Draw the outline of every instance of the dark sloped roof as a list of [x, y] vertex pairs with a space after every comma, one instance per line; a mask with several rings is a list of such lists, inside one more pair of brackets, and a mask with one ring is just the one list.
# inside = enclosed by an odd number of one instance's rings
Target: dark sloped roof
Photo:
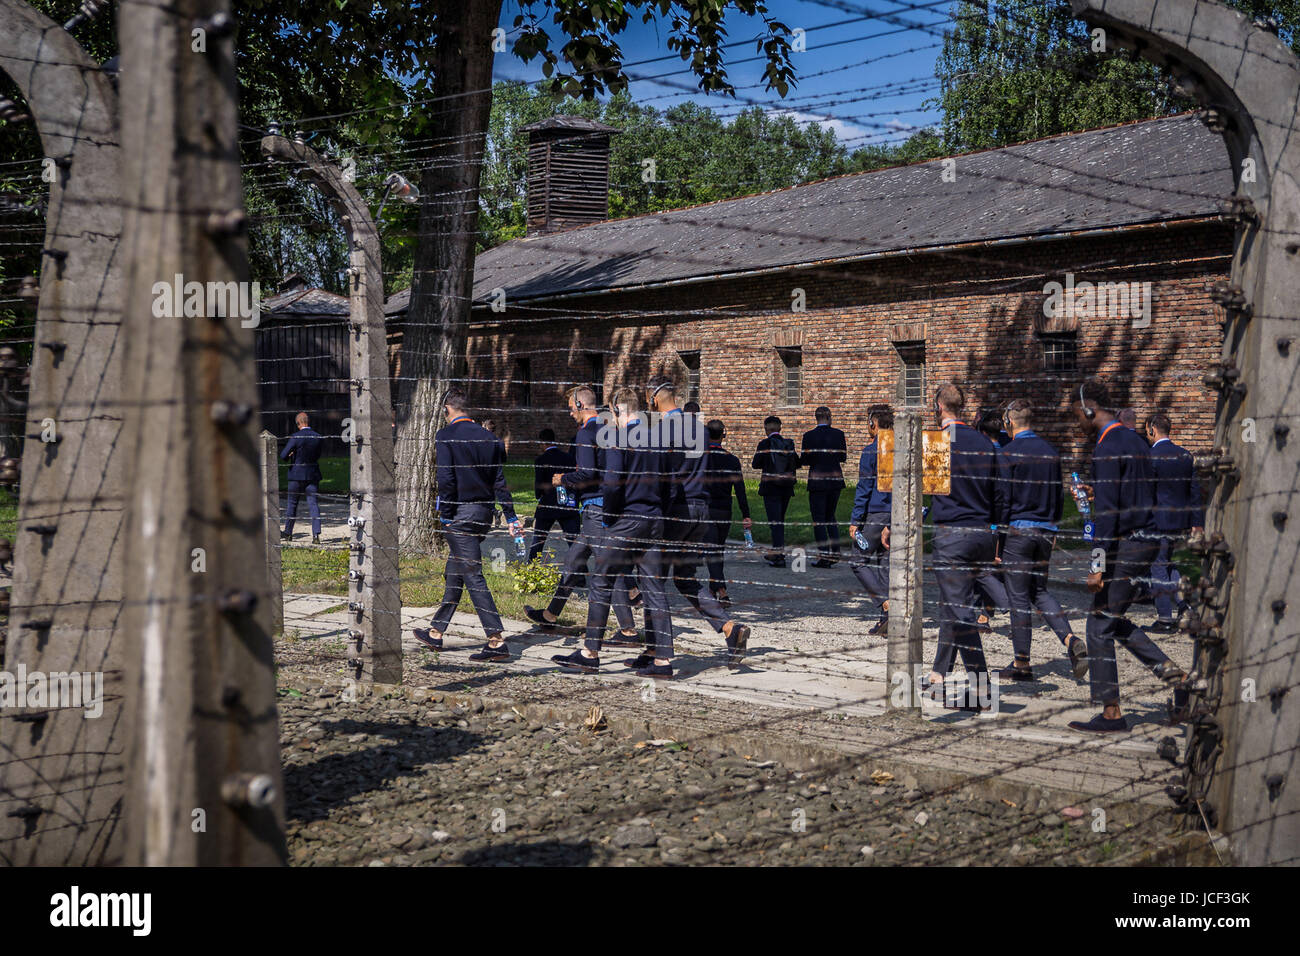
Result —
[[618, 128], [607, 125], [600, 122], [582, 117], [569, 115], [555, 115], [531, 124], [521, 127], [522, 131], [527, 132], [549, 130], [571, 130], [589, 132], [610, 132], [615, 133], [622, 132]]
[[[514, 240], [479, 254], [475, 266], [474, 299], [481, 303], [498, 287], [506, 289], [508, 301], [595, 291], [974, 242], [1035, 237], [1213, 215], [1218, 212], [1216, 200], [1234, 192], [1225, 144], [1192, 114], [1055, 137], [955, 158], [955, 181], [943, 181], [944, 160], [850, 175], [774, 192], [657, 214], [599, 223], [554, 234]], [[388, 311], [405, 309], [407, 292], [390, 298]]]
[[349, 298], [318, 288], [311, 288], [281, 293], [264, 300], [261, 304], [261, 311], [272, 318], [292, 318], [308, 316], [347, 316], [350, 312]]

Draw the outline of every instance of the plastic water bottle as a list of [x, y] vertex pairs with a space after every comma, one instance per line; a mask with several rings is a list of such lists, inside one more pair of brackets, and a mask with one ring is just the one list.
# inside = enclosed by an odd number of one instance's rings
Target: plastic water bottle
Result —
[[857, 531], [854, 536], [858, 546], [861, 550], [866, 551], [868, 550], [868, 542], [863, 532], [861, 531]]
[[1084, 518], [1083, 533], [1083, 539], [1088, 542], [1093, 540], [1094, 527], [1091, 517], [1091, 507], [1078, 472], [1071, 472], [1071, 479], [1072, 490], [1080, 515]]
[[754, 549], [754, 540], [751, 532], [748, 528], [743, 531], [746, 549]]
[[525, 539], [521, 531], [515, 534], [514, 539], [516, 552], [518, 559], [524, 559], [527, 553], [526, 548]]
[[570, 506], [570, 501], [569, 496], [567, 491], [563, 485], [559, 485], [556, 492], [557, 498], [557, 502], [562, 506]]

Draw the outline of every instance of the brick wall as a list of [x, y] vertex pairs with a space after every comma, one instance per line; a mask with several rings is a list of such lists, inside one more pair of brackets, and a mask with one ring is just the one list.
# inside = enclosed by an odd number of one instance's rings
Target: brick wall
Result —
[[[924, 336], [926, 407], [938, 382], [952, 378], [966, 388], [968, 421], [983, 407], [1026, 396], [1040, 409], [1037, 428], [1071, 460], [1084, 449], [1069, 413], [1070, 395], [1085, 375], [1104, 374], [1141, 419], [1159, 409], [1171, 414], [1175, 440], [1195, 451], [1211, 447], [1215, 397], [1199, 383], [1206, 366], [1218, 360], [1221, 344], [1219, 311], [1207, 291], [1230, 270], [1232, 232], [1214, 223], [1140, 229], [1104, 238], [1059, 239], [894, 258], [573, 299], [566, 308], [508, 308], [504, 314], [475, 311], [467, 353], [471, 392], [484, 417], [494, 417], [514, 459], [537, 454], [536, 431], [549, 424], [563, 438], [574, 431], [562, 398], [568, 386], [588, 381], [589, 353], [604, 354], [606, 396], [621, 384], [642, 384], [651, 373], [667, 370], [684, 385], [688, 374], [677, 353], [699, 350], [702, 412], [727, 423], [727, 445], [746, 465], [769, 412], [782, 417], [785, 435], [796, 438], [813, 425], [813, 408], [827, 404], [850, 442], [850, 480], [865, 437], [865, 411], [875, 401], [898, 406], [899, 341]], [[1079, 319], [1077, 325], [1078, 372], [1048, 373], [1041, 333], [1064, 325], [1043, 319], [1044, 283], [1064, 280], [1069, 271], [1079, 280], [1152, 283], [1150, 327], [1134, 328], [1131, 317]], [[802, 396], [798, 405], [785, 405], [782, 348], [802, 349]], [[795, 288], [804, 289], [806, 311], [792, 311]], [[518, 380], [519, 359], [528, 359], [531, 383]]]

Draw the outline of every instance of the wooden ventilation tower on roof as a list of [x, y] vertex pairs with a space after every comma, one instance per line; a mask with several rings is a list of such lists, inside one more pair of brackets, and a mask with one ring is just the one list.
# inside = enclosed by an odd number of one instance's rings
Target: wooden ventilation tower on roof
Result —
[[619, 132], [616, 128], [588, 119], [572, 116], [554, 116], [523, 128], [529, 135], [527, 198], [528, 235], [537, 235], [602, 221], [608, 218], [609, 160], [610, 135]]

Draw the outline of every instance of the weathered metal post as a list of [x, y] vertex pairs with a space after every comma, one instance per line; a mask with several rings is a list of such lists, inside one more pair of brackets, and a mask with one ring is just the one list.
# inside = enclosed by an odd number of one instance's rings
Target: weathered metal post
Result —
[[1205, 0], [1071, 0], [1076, 14], [1106, 31], [1109, 43], [1134, 49], [1171, 70], [1178, 83], [1205, 107], [1203, 119], [1224, 136], [1238, 188], [1223, 204], [1238, 225], [1231, 283], [1213, 291], [1225, 314], [1223, 362], [1206, 376], [1206, 385], [1219, 390], [1215, 456], [1209, 464], [1216, 483], [1207, 520], [1203, 582], [1188, 594], [1195, 612], [1188, 624], [1197, 640], [1184, 800], [1187, 811], [1227, 835], [1238, 865], [1295, 864], [1300, 857], [1300, 788], [1295, 781], [1300, 763], [1300, 573], [1295, 542], [1300, 512], [1295, 452], [1300, 423], [1300, 195], [1300, 63], [1269, 24], [1252, 23], [1244, 14]]
[[99, 684], [101, 713], [89, 720], [90, 708], [54, 704], [25, 708], [0, 720], [0, 863], [85, 866], [122, 862], [123, 732], [122, 510], [123, 504], [122, 305], [120, 159], [117, 96], [108, 77], [63, 28], [19, 0], [0, 0], [0, 67], [20, 89], [40, 137], [50, 190], [24, 438], [6, 669], [29, 674], [80, 673]]
[[123, 244], [127, 272], [125, 445], [130, 468], [126, 537], [127, 699], [131, 740], [127, 796], [127, 862], [136, 865], [256, 865], [285, 863], [284, 812], [266, 563], [253, 329], [258, 320], [257, 291], [249, 281], [237, 129], [233, 26], [226, 0], [138, 0], [120, 6], [118, 36], [122, 44]]
[[922, 538], [923, 434], [921, 413], [913, 410], [900, 410], [894, 415], [894, 434], [889, 562], [889, 610], [887, 632], [887, 674], [890, 709], [921, 710], [921, 700], [917, 692], [917, 678], [923, 662], [922, 622], [923, 546]]
[[382, 266], [378, 233], [367, 205], [349, 178], [309, 147], [274, 134], [262, 139], [262, 154], [296, 166], [320, 188], [340, 215], [350, 243], [349, 291], [350, 295], [352, 452], [350, 458], [351, 543], [349, 607], [355, 622], [349, 633], [348, 654], [358, 680], [397, 684], [402, 680], [401, 615], [393, 441], [393, 419], [383, 304]]
[[269, 431], [263, 430], [259, 436], [261, 444], [261, 473], [264, 504], [264, 520], [267, 572], [267, 599], [270, 605], [271, 632], [273, 636], [284, 633], [283, 594], [280, 525], [278, 449], [278, 439]]

